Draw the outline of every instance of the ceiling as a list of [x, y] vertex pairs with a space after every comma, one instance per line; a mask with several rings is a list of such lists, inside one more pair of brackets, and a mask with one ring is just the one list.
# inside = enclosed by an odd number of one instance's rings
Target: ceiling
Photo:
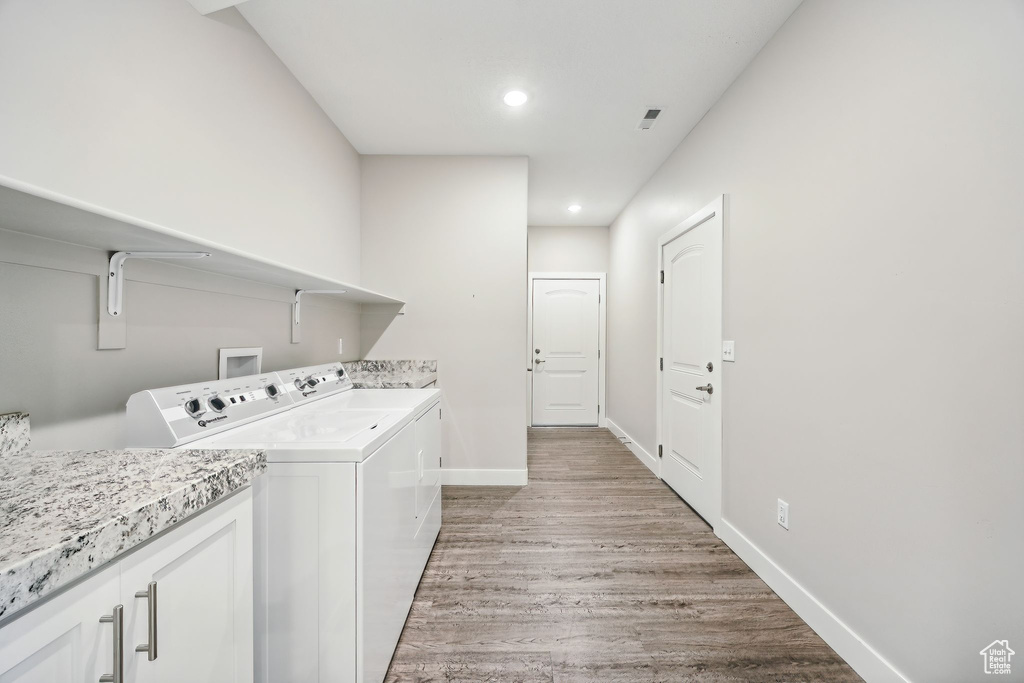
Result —
[[[529, 225], [608, 225], [795, 9], [798, 0], [248, 0], [237, 7], [361, 154], [527, 155], [529, 159]], [[530, 100], [520, 108], [505, 106], [501, 96], [513, 88], [528, 93]], [[653, 130], [639, 131], [636, 127], [648, 108], [663, 109]], [[574, 215], [566, 210], [573, 202], [584, 207]]]

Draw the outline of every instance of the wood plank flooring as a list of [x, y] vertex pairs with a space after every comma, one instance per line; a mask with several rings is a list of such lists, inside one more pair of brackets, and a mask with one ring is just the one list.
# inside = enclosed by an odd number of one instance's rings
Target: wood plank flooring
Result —
[[701, 681], [713, 682], [856, 681], [862, 680], [705, 525], [670, 489], [652, 475], [609, 431], [602, 429], [532, 429], [529, 434], [529, 487], [444, 487], [444, 526], [424, 574], [386, 681], [612, 682]]

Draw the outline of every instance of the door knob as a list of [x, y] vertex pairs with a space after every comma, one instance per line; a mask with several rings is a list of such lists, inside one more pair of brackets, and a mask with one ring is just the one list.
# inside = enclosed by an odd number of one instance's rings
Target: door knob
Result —
[[695, 389], [699, 391], [706, 391], [709, 395], [713, 394], [713, 387], [711, 383], [709, 383], [705, 386], [699, 386]]
[[536, 357], [534, 363], [537, 364], [539, 364], [545, 362], [544, 360], [537, 358]]

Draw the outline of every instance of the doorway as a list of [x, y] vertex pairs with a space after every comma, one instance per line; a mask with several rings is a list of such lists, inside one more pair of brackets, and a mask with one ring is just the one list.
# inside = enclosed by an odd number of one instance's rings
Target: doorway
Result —
[[527, 352], [528, 400], [528, 426], [604, 426], [606, 315], [605, 273], [529, 273], [530, 290], [528, 320], [530, 345]]
[[657, 425], [662, 479], [714, 528], [718, 526], [721, 514], [722, 428], [722, 362], [723, 218], [724, 196], [719, 198], [659, 238], [658, 369]]

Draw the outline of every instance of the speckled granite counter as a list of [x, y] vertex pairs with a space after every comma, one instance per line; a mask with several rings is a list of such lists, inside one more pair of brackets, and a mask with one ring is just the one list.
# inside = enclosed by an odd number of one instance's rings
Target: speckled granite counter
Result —
[[18, 453], [28, 448], [30, 444], [29, 423], [29, 415], [24, 413], [12, 413], [0, 415], [0, 458]]
[[423, 388], [437, 380], [437, 361], [379, 360], [364, 360], [342, 364], [356, 389], [375, 388]]
[[221, 451], [213, 450], [138, 450], [117, 451], [32, 451], [8, 452], [0, 458], [0, 620], [105, 563], [245, 485], [266, 468], [266, 453], [258, 450]]

